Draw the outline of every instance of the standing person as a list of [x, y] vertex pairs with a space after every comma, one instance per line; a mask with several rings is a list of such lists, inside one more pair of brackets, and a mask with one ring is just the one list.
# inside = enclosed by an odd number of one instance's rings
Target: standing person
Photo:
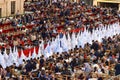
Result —
[[25, 74], [27, 71], [27, 73], [31, 71], [32, 71], [32, 66], [31, 61], [28, 60], [26, 65], [25, 66]]
[[16, 16], [17, 17], [18, 17], [20, 13], [19, 9], [18, 11], [17, 9]]
[[73, 72], [74, 72], [74, 68], [76, 64], [76, 61], [75, 56], [71, 62], [70, 61], [70, 65], [71, 67]]
[[41, 56], [40, 61], [40, 71], [41, 69], [44, 65], [45, 62], [44, 57], [45, 56]]
[[49, 5], [50, 1], [51, 0], [45, 0], [45, 4], [48, 5]]
[[85, 62], [84, 65], [86, 75], [88, 75], [92, 70], [91, 65], [87, 62]]
[[120, 73], [120, 60], [118, 60], [118, 62], [115, 66], [115, 75], [119, 75]]

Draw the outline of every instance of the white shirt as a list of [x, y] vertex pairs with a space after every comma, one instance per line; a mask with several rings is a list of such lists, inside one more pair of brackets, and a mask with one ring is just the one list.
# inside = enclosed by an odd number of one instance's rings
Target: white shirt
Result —
[[87, 79], [90, 80], [99, 80], [96, 78], [89, 78], [91, 79]]

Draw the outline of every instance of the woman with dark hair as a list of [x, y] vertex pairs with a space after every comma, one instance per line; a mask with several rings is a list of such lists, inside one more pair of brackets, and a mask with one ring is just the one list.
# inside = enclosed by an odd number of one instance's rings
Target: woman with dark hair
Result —
[[81, 73], [78, 78], [80, 80], [84, 80], [85, 78], [84, 74], [82, 73]]

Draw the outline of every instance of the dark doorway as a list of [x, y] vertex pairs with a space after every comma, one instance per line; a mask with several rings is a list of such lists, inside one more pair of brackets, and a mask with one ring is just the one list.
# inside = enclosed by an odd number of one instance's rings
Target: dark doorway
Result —
[[113, 8], [118, 9], [119, 8], [119, 4], [117, 3], [107, 3], [101, 2], [100, 5], [102, 7]]
[[15, 14], [16, 2], [15, 1], [11, 1], [11, 14]]
[[93, 0], [80, 0], [83, 1], [87, 4], [92, 6], [93, 4]]

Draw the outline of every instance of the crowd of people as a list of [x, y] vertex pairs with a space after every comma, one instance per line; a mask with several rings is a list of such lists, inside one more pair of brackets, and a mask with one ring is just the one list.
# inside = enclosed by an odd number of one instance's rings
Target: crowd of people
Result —
[[45, 58], [43, 55], [37, 58], [28, 60], [23, 60], [23, 64], [21, 64], [20, 66], [16, 66], [14, 63], [12, 66], [5, 68], [4, 70], [1, 65], [0, 72], [1, 78], [4, 80], [6, 79], [11, 80], [94, 80], [92, 79], [99, 80], [107, 80], [113, 76], [118, 75], [120, 74], [119, 67], [120, 69], [120, 47], [119, 49], [120, 43], [120, 35], [118, 34], [111, 37], [102, 39], [102, 42], [95, 41], [93, 40], [92, 44], [86, 43], [83, 49], [81, 46], [79, 48], [77, 47], [72, 50], [67, 51], [69, 52], [58, 53], [54, 54], [48, 58]]
[[[119, 17], [120, 19], [119, 13], [116, 9], [108, 8], [104, 8], [97, 6], [91, 6], [87, 5], [83, 2], [79, 3], [61, 2], [55, 2], [51, 4], [53, 5], [48, 5], [44, 6], [43, 4], [32, 5], [31, 7], [27, 7], [27, 10], [32, 11], [34, 12], [31, 14], [18, 15], [18, 14], [11, 19], [12, 18], [6, 18], [5, 20], [1, 19], [0, 24], [2, 25], [6, 23], [10, 23], [10, 26], [8, 26], [7, 25], [7, 29], [12, 28], [16, 31], [5, 33], [1, 33], [0, 36], [0, 41], [2, 44], [3, 42], [1, 50], [3, 55], [4, 53], [4, 48], [9, 49], [9, 47], [11, 47], [15, 46], [19, 49], [26, 49], [31, 48], [40, 44], [42, 40], [44, 40], [45, 44], [50, 40], [52, 40], [52, 38], [56, 38], [57, 35], [63, 36], [64, 35], [62, 34], [76, 32], [73, 30], [79, 29], [84, 27], [92, 33], [92, 30], [96, 29], [98, 27], [103, 26], [110, 25], [114, 23], [119, 22]], [[1, 79], [6, 80], [4, 79], [13, 80], [65, 80], [92, 80], [90, 79], [101, 80], [107, 79], [111, 76], [118, 75], [120, 74], [119, 70], [120, 66], [120, 54], [119, 56], [120, 50], [120, 35], [118, 34], [108, 38], [103, 38], [102, 42], [94, 41], [94, 39], [92, 44], [86, 43], [83, 49], [81, 46], [80, 46], [68, 51], [69, 52], [63, 52], [62, 54], [58, 53], [54, 54], [48, 58], [46, 58], [42, 55], [36, 59], [27, 60], [26, 62], [24, 59], [24, 63], [17, 67], [14, 63], [12, 66], [8, 67], [4, 70], [1, 65], [0, 70]], [[33, 27], [29, 29], [25, 26], [29, 26], [27, 25], [33, 25]], [[6, 28], [0, 27], [1, 28], [1, 32], [6, 29]], [[17, 34], [23, 34], [15, 37], [13, 36]], [[8, 53], [9, 55], [9, 50]]]
[[[39, 5], [37, 7], [35, 6], [32, 7], [36, 7], [36, 10], [33, 14], [31, 14], [17, 15], [11, 19], [9, 18], [4, 19], [6, 20], [1, 20], [0, 24], [1, 23], [2, 24], [6, 22], [10, 22], [12, 26], [7, 28], [8, 29], [12, 27], [12, 28], [16, 29], [14, 31], [10, 32], [0, 35], [1, 36], [0, 41], [2, 43], [4, 42], [5, 45], [9, 45], [13, 47], [13, 45], [18, 46], [18, 47], [21, 46], [24, 48], [24, 46], [28, 45], [29, 46], [33, 46], [39, 43], [41, 39], [45, 40], [47, 41], [53, 37], [54, 37], [59, 33], [68, 32], [71, 30], [78, 29], [82, 27], [88, 28], [92, 33], [92, 29], [97, 27], [101, 25], [102, 26], [108, 25], [113, 23], [119, 20], [119, 13], [114, 9], [110, 9], [98, 7], [94, 6], [94, 7], [89, 6], [84, 3], [78, 3], [80, 4], [74, 3], [53, 3], [52, 5], [44, 6], [37, 8]], [[26, 26], [29, 25], [34, 25], [33, 28], [29, 29]], [[15, 36], [12, 36], [17, 34], [22, 34], [21, 36], [13, 37]], [[4, 31], [4, 29], [5, 28], [1, 27], [2, 31]], [[20, 27], [19, 29], [17, 28]], [[5, 29], [6, 30], [6, 26]]]

